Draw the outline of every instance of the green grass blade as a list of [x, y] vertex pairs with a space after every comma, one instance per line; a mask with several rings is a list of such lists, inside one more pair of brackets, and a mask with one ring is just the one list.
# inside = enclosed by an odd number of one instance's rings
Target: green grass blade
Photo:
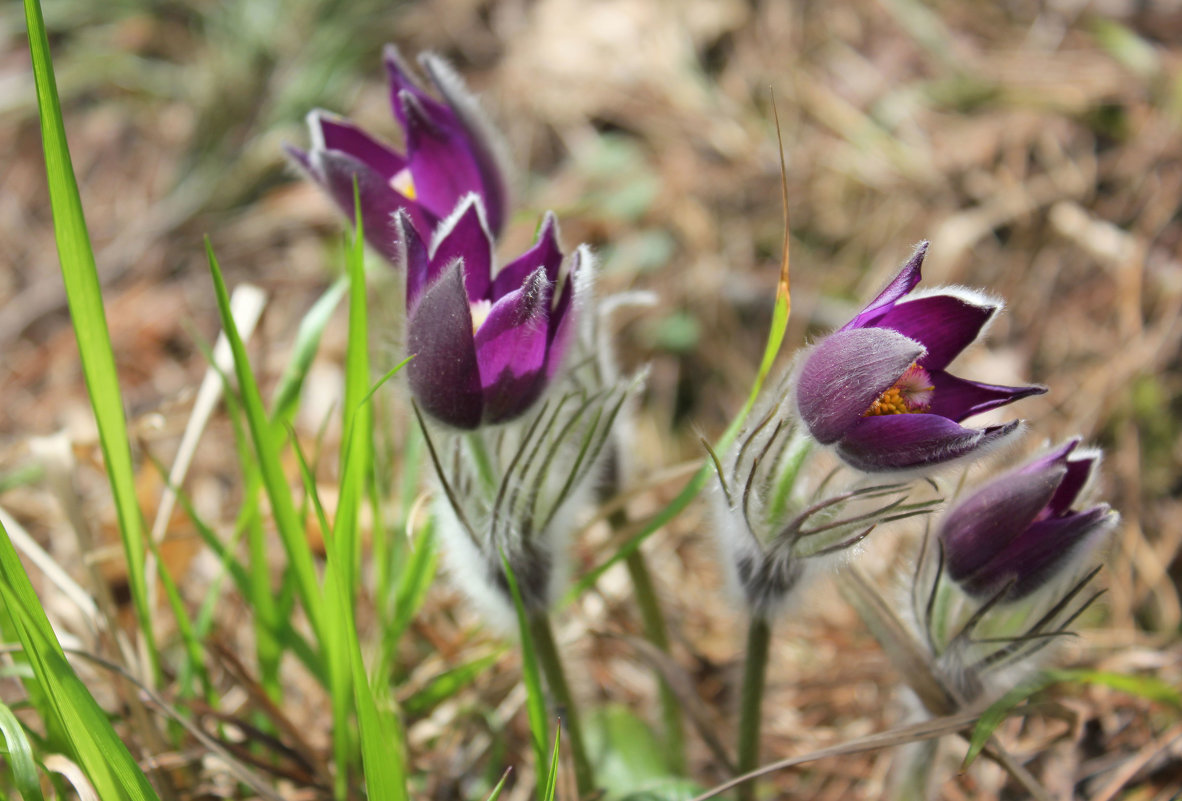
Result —
[[78, 187], [73, 171], [41, 7], [38, 0], [25, 0], [24, 6], [39, 109], [49, 191], [56, 240], [63, 279], [85, 379], [99, 433], [101, 447], [115, 503], [128, 572], [129, 588], [154, 675], [159, 669], [145, 578], [144, 524], [136, 497], [134, 474], [121, 395], [94, 256], [86, 226]]
[[229, 307], [229, 296], [212, 247], [207, 239], [206, 249], [224, 330], [233, 352], [242, 405], [251, 435], [258, 466], [271, 506], [278, 532], [288, 557], [298, 593], [318, 640], [324, 640], [323, 602], [311, 549], [295, 507], [292, 493], [282, 468], [279, 445], [264, 409], [258, 386], [252, 373], [249, 360]]
[[547, 764], [545, 743], [549, 740], [547, 711], [540, 670], [527, 611], [524, 606], [516, 579], [507, 559], [502, 552], [502, 563], [514, 602], [521, 643], [523, 680], [527, 693], [527, 710], [536, 762], [539, 773], [539, 791], [545, 800], [544, 787], [549, 784], [549, 773], [544, 778], [541, 774]]
[[43, 801], [38, 771], [32, 753], [32, 748], [19, 721], [8, 706], [0, 703], [0, 733], [4, 738], [6, 749], [5, 757], [12, 770], [14, 785], [24, 801]]
[[[403, 736], [396, 717], [391, 714], [383, 715], [378, 709], [371, 685], [365, 671], [351, 603], [340, 570], [341, 549], [334, 536], [326, 544], [325, 600], [331, 636], [325, 642], [326, 658], [334, 665], [329, 672], [334, 676], [347, 669], [350, 681], [336, 680], [331, 685], [334, 720], [334, 749], [336, 753], [338, 792], [347, 794], [346, 769], [349, 699], [355, 705], [361, 742], [363, 766], [369, 798], [373, 801], [407, 801]], [[293, 435], [292, 439], [305, 486], [323, 530], [328, 531], [327, 519], [306, 460]], [[353, 699], [342, 698], [340, 694], [349, 692], [351, 683]]]
[[[41, 742], [41, 748], [54, 751], [67, 751], [69, 747], [69, 738], [55, 712], [46, 690], [36, 679], [28, 656], [18, 649], [10, 655], [12, 665], [5, 668], [2, 675], [6, 677], [14, 677], [20, 680], [28, 698], [28, 705], [39, 714], [44, 724], [45, 735]], [[20, 638], [18, 625], [9, 606], [5, 603], [0, 603], [0, 634], [5, 642], [18, 642]], [[0, 521], [0, 528], [4, 523]]]
[[[222, 570], [231, 577], [239, 594], [244, 598], [250, 599], [251, 581], [247, 569], [234, 555], [239, 541], [245, 532], [249, 517], [257, 513], [257, 509], [245, 508], [240, 512], [230, 543], [223, 543], [194, 510], [186, 493], [178, 492], [178, 500], [203, 541], [211, 550], [222, 566]], [[324, 672], [320, 658], [304, 637], [293, 629], [289, 618], [277, 615], [278, 620], [274, 622], [269, 634], [277, 643], [282, 642], [305, 666], [313, 676], [324, 682]], [[212, 629], [215, 608], [219, 598], [216, 588], [220, 581], [219, 575], [203, 603], [194, 622], [196, 635], [203, 640]], [[249, 488], [244, 493], [244, 497], [254, 497]], [[255, 613], [256, 620], [259, 613], [257, 607]]]
[[414, 615], [425, 601], [426, 595], [438, 569], [438, 552], [435, 547], [435, 537], [433, 524], [429, 523], [418, 537], [412, 548], [410, 558], [399, 575], [398, 588], [395, 597], [395, 609], [394, 618], [385, 633], [395, 644], [408, 627]]
[[486, 801], [497, 801], [499, 798], [503, 790], [508, 778], [511, 775], [512, 769], [511, 767], [505, 770], [497, 784], [493, 789]]
[[373, 435], [372, 407], [366, 401], [370, 387], [363, 229], [357, 187], [354, 181], [355, 230], [352, 245], [346, 253], [346, 264], [349, 281], [349, 313], [342, 428], [344, 435], [339, 469], [341, 477], [340, 495], [333, 532], [339, 548], [339, 567], [350, 606], [355, 598], [360, 564], [360, 546], [359, 515], [370, 472]]
[[[167, 566], [154, 542], [149, 539], [148, 544], [156, 558], [157, 571], [174, 619], [186, 658], [184, 670], [196, 676], [201, 684], [203, 695], [209, 698], [213, 693], [213, 688], [204, 660], [204, 647], [196, 632], [195, 626], [177, 586]], [[192, 697], [192, 690], [182, 687], [181, 698]]]
[[158, 798], [147, 779], [112, 727], [106, 715], [76, 675], [66, 659], [7, 533], [0, 524], [0, 600], [15, 626], [17, 635], [38, 682], [44, 687], [53, 715], [68, 738], [74, 759], [84, 771], [101, 798], [107, 801], [147, 801]]
[[1182, 708], [1182, 690], [1154, 676], [1126, 674], [1108, 671], [1081, 669], [1050, 670], [1051, 675], [1059, 681], [1103, 685], [1115, 690], [1174, 707], [1176, 709]]
[[340, 800], [348, 794], [348, 773], [351, 754], [349, 716], [352, 705], [347, 631], [356, 629], [351, 605], [346, 598], [339, 566], [339, 552], [335, 537], [331, 534], [327, 516], [318, 493], [314, 477], [294, 432], [289, 433], [297, 459], [304, 487], [325, 538], [326, 564], [324, 588], [325, 596], [324, 600], [326, 620], [329, 624], [322, 640], [322, 650], [329, 667], [329, 688], [333, 720], [332, 735], [336, 772], [334, 776], [334, 795]]
[[279, 427], [290, 421], [298, 407], [300, 393], [312, 362], [316, 354], [324, 331], [336, 307], [349, 287], [348, 279], [343, 277], [332, 284], [304, 316], [299, 325], [293, 346], [292, 357], [280, 377], [271, 406], [271, 420]]
[[404, 746], [404, 736], [395, 713], [378, 710], [372, 686], [365, 674], [360, 646], [355, 627], [349, 633], [353, 683], [361, 741], [363, 765], [369, 800], [374, 801], [408, 801], [409, 796], [406, 784]]
[[421, 689], [409, 697], [402, 705], [407, 715], [416, 717], [426, 715], [439, 704], [456, 694], [473, 681], [500, 658], [503, 648], [495, 652], [445, 671], [431, 680]]
[[[260, 508], [262, 477], [244, 417], [242, 405], [232, 383], [218, 365], [207, 342], [197, 341], [208, 364], [223, 380], [222, 398], [231, 423], [238, 460], [241, 467], [243, 492], [239, 521], [247, 540], [248, 568], [242, 568], [235, 558], [232, 565], [239, 590], [252, 610], [255, 633], [255, 654], [260, 684], [273, 702], [281, 703], [282, 693], [279, 673], [283, 650], [278, 630], [289, 619], [280, 613], [271, 581], [271, 561]], [[210, 530], [197, 517], [189, 504], [185, 508], [209, 546], [225, 560], [227, 552]], [[321, 673], [316, 673], [322, 682], [327, 681]]]
[[1083, 669], [1047, 670], [1032, 677], [1011, 690], [988, 707], [980, 716], [971, 734], [969, 747], [960, 770], [966, 770], [986, 746], [994, 731], [1019, 704], [1052, 685], [1061, 682], [1071, 682], [1100, 684], [1177, 708], [1182, 708], [1182, 691], [1152, 676], [1141, 676]]
[[543, 799], [543, 801], [554, 801], [557, 785], [558, 766], [560, 753], [561, 731], [561, 725], [555, 728], [555, 735]]

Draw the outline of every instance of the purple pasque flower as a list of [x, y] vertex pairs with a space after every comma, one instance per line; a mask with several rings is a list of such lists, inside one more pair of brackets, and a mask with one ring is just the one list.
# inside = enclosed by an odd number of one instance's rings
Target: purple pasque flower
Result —
[[356, 178], [366, 240], [392, 262], [396, 258], [395, 233], [392, 227], [393, 213], [403, 209], [421, 236], [427, 237], [441, 219], [450, 213], [460, 199], [472, 191], [482, 197], [490, 230], [498, 236], [504, 226], [509, 205], [503, 142], [457, 74], [447, 63], [432, 53], [421, 54], [419, 61], [443, 100], [437, 99], [422, 89], [395, 47], [387, 45], [384, 54], [393, 111], [405, 134], [405, 154], [373, 137], [349, 121], [318, 110], [307, 115], [312, 144], [307, 152], [291, 147], [286, 148], [297, 164], [328, 192], [334, 200], [352, 219], [354, 183]]
[[407, 349], [415, 358], [406, 366], [411, 389], [422, 409], [437, 419], [456, 428], [470, 430], [482, 425], [506, 422], [524, 413], [539, 397], [559, 366], [572, 338], [575, 296], [582, 265], [590, 257], [584, 247], [575, 251], [566, 281], [558, 287], [563, 254], [558, 241], [557, 222], [552, 212], [544, 217], [535, 244], [517, 259], [494, 271], [493, 241], [480, 197], [471, 193], [436, 230], [428, 249], [404, 210], [395, 215], [399, 256], [395, 262], [406, 267]]
[[1002, 304], [958, 287], [923, 293], [912, 293], [921, 279], [921, 265], [929, 243], [922, 242], [889, 285], [847, 324], [818, 343], [807, 356], [797, 376], [796, 395], [799, 412], [813, 437], [823, 444], [834, 445], [840, 458], [865, 473], [927, 469], [980, 453], [1018, 430], [1019, 420], [978, 429], [958, 425], [966, 418], [1046, 390], [1038, 386], [1013, 387], [985, 384], [956, 377], [945, 370], [951, 361], [977, 337]]
[[970, 594], [978, 597], [995, 594], [1008, 587], [1005, 598], [1012, 600], [1026, 596], [1045, 585], [1069, 564], [1088, 553], [1116, 523], [1119, 515], [1103, 504], [1080, 511], [1071, 509], [1099, 461], [1099, 452], [1077, 448], [1079, 440], [1075, 438], [1025, 466], [986, 483], [949, 511], [942, 522], [940, 533], [948, 575]]

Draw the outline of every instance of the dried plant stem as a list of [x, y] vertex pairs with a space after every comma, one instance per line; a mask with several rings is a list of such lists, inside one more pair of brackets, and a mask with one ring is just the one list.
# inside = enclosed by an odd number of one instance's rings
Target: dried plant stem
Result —
[[[748, 634], [743, 682], [741, 689], [737, 773], [741, 775], [751, 772], [758, 766], [761, 735], [761, 711], [771, 635], [771, 628], [767, 618], [757, 614], [751, 618]], [[756, 784], [753, 780], [738, 787], [740, 801], [755, 801]]]
[[567, 682], [561, 659], [554, 638], [548, 615], [543, 610], [530, 614], [530, 632], [534, 641], [537, 657], [562, 720], [574, 763], [576, 784], [580, 799], [589, 797], [597, 790], [593, 770], [587, 755], [576, 704]]
[[[640, 610], [646, 638], [665, 654], [669, 654], [669, 642], [665, 620], [643, 553], [638, 549], [626, 556], [626, 563]], [[670, 685], [658, 671], [660, 706], [670, 770], [678, 776], [686, 773], [684, 731], [680, 701]], [[612, 525], [618, 529], [627, 525], [624, 514], [615, 513], [611, 517]]]

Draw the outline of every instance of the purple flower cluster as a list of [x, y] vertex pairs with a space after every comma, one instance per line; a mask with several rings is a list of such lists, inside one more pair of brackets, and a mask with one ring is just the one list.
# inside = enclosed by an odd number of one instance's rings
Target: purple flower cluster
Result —
[[508, 182], [500, 137], [454, 71], [436, 55], [424, 54], [419, 62], [440, 97], [431, 96], [417, 81], [395, 48], [388, 46], [384, 58], [394, 116], [404, 131], [405, 153], [382, 142], [350, 122], [316, 110], [308, 116], [312, 145], [308, 151], [288, 148], [293, 159], [351, 217], [355, 184], [367, 243], [406, 273], [408, 351], [415, 356], [408, 368], [411, 390], [423, 409], [438, 420], [461, 430], [505, 422], [524, 414], [535, 402], [560, 366], [571, 339], [578, 257], [561, 282], [562, 254], [554, 215], [546, 215], [534, 247], [496, 271], [494, 245], [509, 215]]
[[[418, 59], [431, 87], [419, 82], [393, 47], [384, 52], [393, 113], [403, 132], [403, 149], [386, 144], [347, 120], [317, 111], [308, 116], [312, 145], [307, 151], [289, 147], [294, 162], [323, 188], [344, 212], [352, 215], [355, 191], [367, 241], [405, 276], [409, 386], [420, 408], [434, 419], [462, 432], [510, 422], [532, 409], [555, 378], [571, 345], [591, 257], [581, 247], [568, 262], [560, 246], [555, 215], [545, 214], [533, 246], [498, 269], [495, 246], [510, 211], [506, 162], [499, 135], [450, 66], [430, 53]], [[727, 462], [734, 494], [721, 474], [724, 494], [720, 515], [735, 532], [727, 548], [746, 555], [735, 563], [744, 582], [760, 590], [764, 574], [777, 576], [776, 598], [798, 582], [798, 559], [844, 550], [882, 522], [925, 511], [921, 505], [904, 507], [905, 483], [885, 485], [807, 506], [792, 502], [792, 487], [777, 463], [789, 453], [805, 454], [795, 437], [830, 447], [845, 463], [863, 473], [921, 474], [981, 456], [1021, 430], [1020, 420], [977, 427], [963, 425], [971, 417], [1046, 391], [1042, 386], [998, 386], [955, 376], [948, 368], [979, 337], [1002, 304], [961, 287], [918, 291], [927, 243], [921, 243], [886, 288], [841, 328], [806, 351], [787, 391]], [[1077, 512], [1072, 509], [1097, 458], [1072, 443], [982, 487], [947, 514], [940, 531], [949, 575], [975, 598], [1004, 591], [1011, 600], [1032, 593], [1112, 525], [1116, 515], [1101, 505]], [[840, 518], [842, 504], [883, 499], [882, 505]], [[770, 532], [775, 546], [765, 551], [762, 535]], [[808, 523], [823, 513], [834, 520]]]
[[[800, 418], [815, 441], [831, 447], [849, 465], [865, 473], [928, 472], [955, 462], [976, 458], [1019, 431], [1020, 420], [980, 428], [961, 426], [967, 418], [1046, 391], [1040, 386], [1001, 386], [963, 379], [946, 371], [953, 360], [976, 340], [1000, 307], [998, 302], [961, 288], [916, 292], [928, 243], [923, 242], [883, 291], [842, 328], [817, 343], [806, 356], [796, 375], [795, 396]], [[1076, 439], [1030, 464], [984, 485], [954, 507], [944, 518], [940, 532], [948, 575], [974, 598], [1003, 593], [1008, 601], [1025, 597], [1048, 583], [1113, 528], [1118, 516], [1102, 504], [1079, 512], [1072, 509], [1098, 460], [1096, 452], [1078, 449]]]

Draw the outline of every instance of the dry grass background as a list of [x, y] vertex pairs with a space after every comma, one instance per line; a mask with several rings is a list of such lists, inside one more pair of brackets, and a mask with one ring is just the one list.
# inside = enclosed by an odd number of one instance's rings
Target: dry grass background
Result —
[[[653, 365], [638, 432], [642, 458], [653, 468], [699, 457], [696, 432], [719, 433], [749, 387], [769, 318], [782, 233], [773, 92], [785, 141], [793, 246], [792, 346], [836, 324], [891, 273], [919, 238], [932, 239], [927, 281], [985, 286], [1010, 302], [969, 372], [987, 380], [1044, 382], [1052, 391], [1021, 406], [1034, 431], [1026, 447], [1080, 433], [1105, 449], [1104, 494], [1124, 516], [1106, 570], [1107, 610], [1064, 656], [1079, 664], [1182, 681], [1179, 545], [1182, 533], [1182, 4], [1125, 0], [974, 3], [969, 0], [808, 2], [720, 0], [427, 0], [397, 4], [324, 0], [240, 2], [45, 2], [73, 156], [104, 282], [110, 324], [150, 510], [160, 489], [147, 455], [170, 459], [205, 364], [194, 338], [214, 336], [217, 316], [199, 238], [208, 231], [231, 282], [253, 281], [269, 295], [252, 353], [265, 381], [278, 377], [300, 318], [340, 266], [338, 218], [328, 202], [283, 163], [281, 142], [305, 143], [301, 114], [315, 105], [350, 114], [372, 130], [393, 137], [379, 62], [381, 43], [441, 51], [459, 66], [505, 131], [520, 169], [518, 207], [504, 252], [525, 242], [541, 209], [558, 210], [567, 247], [589, 240], [603, 257], [600, 290], [653, 289], [660, 306], [619, 317], [623, 361]], [[85, 573], [68, 513], [83, 514], [99, 540], [89, 554], [119, 590], [116, 537], [54, 252], [28, 59], [18, 7], [8, 4], [0, 19], [0, 377], [0, 502], [73, 573]], [[898, 720], [896, 677], [841, 600], [820, 589], [800, 616], [779, 626], [767, 708], [765, 759], [799, 753], [886, 728]], [[1182, 788], [1182, 729], [1158, 706], [1102, 688], [1067, 688], [1042, 715], [1005, 733], [1056, 798], [1169, 800]], [[739, 641], [697, 507], [647, 545], [677, 642], [675, 653], [714, 725], [730, 742]], [[528, 752], [515, 657], [507, 654], [467, 695], [410, 726], [415, 768], [428, 772], [431, 797], [452, 798], [468, 774]], [[639, 630], [625, 577], [611, 574], [564, 619], [579, 694], [652, 712], [652, 680], [627, 638]], [[443, 583], [414, 627], [409, 687], [496, 641]], [[880, 798], [891, 752], [820, 763], [776, 779], [785, 798]], [[198, 452], [187, 488], [209, 521], [229, 526], [239, 491], [228, 422], [217, 418]], [[300, 433], [312, 439], [339, 389], [344, 319], [331, 326], [300, 415]], [[64, 491], [36, 473], [35, 439], [66, 431], [76, 463]], [[199, 600], [211, 569], [180, 519], [169, 538], [190, 599]], [[987, 766], [943, 783], [945, 798], [1008, 798], [1000, 775]], [[327, 745], [325, 699], [286, 710], [317, 754]], [[725, 777], [695, 736], [694, 775], [709, 784]], [[637, 498], [634, 515], [652, 511], [679, 486], [671, 480]], [[593, 530], [578, 552], [587, 565], [605, 554], [604, 532]], [[473, 707], [511, 719], [504, 739], [476, 721]], [[219, 638], [241, 642], [228, 597]]]

